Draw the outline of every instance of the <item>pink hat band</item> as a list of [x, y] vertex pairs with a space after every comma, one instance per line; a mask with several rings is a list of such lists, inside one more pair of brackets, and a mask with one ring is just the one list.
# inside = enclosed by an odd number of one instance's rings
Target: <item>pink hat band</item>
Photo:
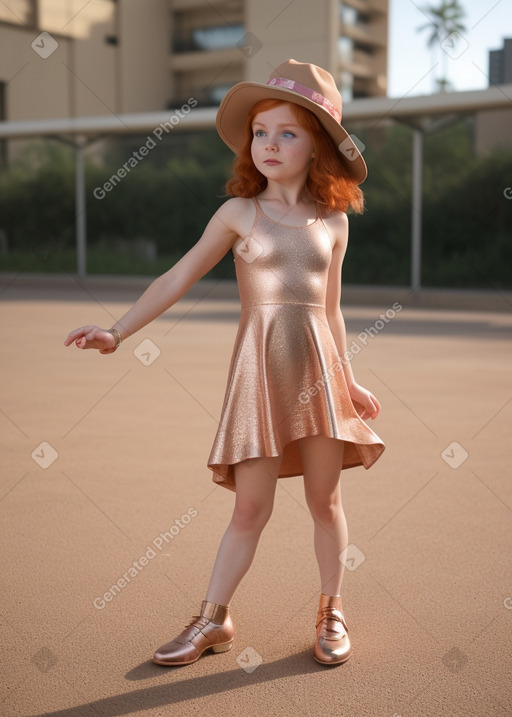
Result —
[[341, 123], [341, 113], [326, 97], [315, 91], [290, 79], [278, 77], [267, 80], [266, 85], [271, 86], [276, 86], [291, 90], [312, 101], [323, 108], [339, 123]]

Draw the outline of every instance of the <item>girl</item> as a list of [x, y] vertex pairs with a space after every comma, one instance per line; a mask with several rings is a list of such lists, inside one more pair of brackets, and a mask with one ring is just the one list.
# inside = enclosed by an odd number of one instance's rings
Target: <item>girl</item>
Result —
[[175, 266], [154, 281], [132, 308], [109, 330], [90, 325], [72, 331], [64, 343], [107, 354], [178, 301], [195, 282], [208, 272], [230, 249], [233, 253], [241, 301], [241, 313], [220, 422], [208, 463], [216, 483], [236, 492], [233, 515], [221, 542], [201, 612], [177, 638], [157, 649], [153, 659], [158, 665], [183, 665], [195, 662], [208, 649], [221, 653], [231, 648], [234, 633], [229, 611], [230, 601], [251, 564], [262, 531], [272, 512], [277, 478], [303, 475], [306, 500], [314, 522], [314, 546], [319, 568], [321, 588], [314, 659], [323, 664], [340, 664], [349, 658], [352, 650], [340, 596], [344, 566], [339, 557], [348, 544], [346, 521], [341, 502], [340, 470], [357, 465], [372, 466], [384, 449], [384, 444], [363, 420], [378, 416], [381, 406], [373, 394], [356, 383], [347, 355], [346, 332], [340, 308], [341, 269], [348, 238], [347, 208], [362, 212], [363, 198], [358, 186], [366, 177], [366, 164], [341, 124], [341, 97], [331, 74], [314, 65], [288, 60], [275, 69], [266, 84], [242, 81], [227, 93], [218, 110], [217, 129], [222, 139], [238, 155], [227, 191], [231, 196], [212, 217], [199, 241]]

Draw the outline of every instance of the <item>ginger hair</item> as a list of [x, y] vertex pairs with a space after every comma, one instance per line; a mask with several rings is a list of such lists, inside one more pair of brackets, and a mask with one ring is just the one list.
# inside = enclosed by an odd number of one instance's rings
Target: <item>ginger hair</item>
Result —
[[[363, 194], [357, 183], [347, 172], [337, 147], [314, 114], [300, 105], [289, 103], [299, 125], [311, 134], [314, 145], [315, 156], [312, 160], [306, 182], [306, 186], [315, 201], [324, 206], [327, 211], [340, 210], [346, 212], [350, 207], [357, 213], [362, 213], [364, 203]], [[254, 165], [251, 154], [251, 146], [253, 137], [252, 126], [255, 117], [258, 113], [270, 110], [285, 103], [287, 101], [274, 99], [264, 99], [254, 105], [248, 115], [244, 131], [244, 141], [239, 154], [233, 163], [233, 176], [226, 184], [226, 190], [229, 195], [249, 198], [258, 195], [267, 185], [267, 180]]]

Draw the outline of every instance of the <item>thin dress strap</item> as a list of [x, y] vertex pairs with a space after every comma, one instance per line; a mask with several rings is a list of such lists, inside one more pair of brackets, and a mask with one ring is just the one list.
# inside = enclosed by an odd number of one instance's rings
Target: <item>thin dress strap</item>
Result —
[[317, 217], [319, 217], [326, 232], [332, 247], [334, 246], [333, 240], [330, 232], [324, 220], [323, 214], [319, 211], [318, 207], [318, 203], [315, 203], [316, 208], [317, 212]]
[[263, 211], [256, 196], [253, 196], [252, 199], [255, 205], [257, 213], [263, 214]]

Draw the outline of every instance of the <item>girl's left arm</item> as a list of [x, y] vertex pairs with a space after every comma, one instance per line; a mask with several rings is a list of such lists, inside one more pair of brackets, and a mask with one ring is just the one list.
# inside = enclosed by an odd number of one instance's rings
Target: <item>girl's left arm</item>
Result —
[[358, 384], [355, 380], [351, 364], [348, 358], [346, 328], [340, 304], [341, 300], [341, 280], [342, 266], [348, 243], [348, 218], [344, 212], [340, 212], [325, 220], [334, 244], [328, 278], [326, 302], [326, 311], [329, 325], [335, 341], [339, 356], [343, 366], [344, 374], [352, 401], [361, 418], [377, 418], [381, 408], [379, 401], [372, 393]]

